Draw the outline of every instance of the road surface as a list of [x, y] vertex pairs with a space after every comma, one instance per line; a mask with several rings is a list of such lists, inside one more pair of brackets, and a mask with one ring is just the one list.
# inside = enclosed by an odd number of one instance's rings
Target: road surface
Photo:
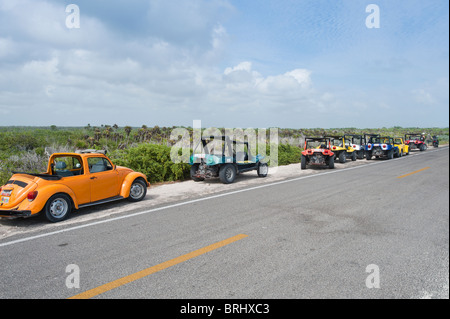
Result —
[[[22, 232], [0, 239], [0, 299], [19, 298], [174, 298], [201, 299], [205, 298], [236, 299], [367, 298], [449, 298], [449, 148], [436, 149], [393, 160], [364, 161], [364, 165], [328, 170], [314, 170], [312, 174], [288, 177], [274, 182], [263, 181], [251, 186], [239, 187], [239, 180], [231, 191], [225, 187], [223, 191], [165, 203], [147, 208], [143, 207], [95, 220], [88, 220], [55, 228], [43, 227], [30, 232]], [[26, 221], [16, 220], [3, 223], [19, 225]]]

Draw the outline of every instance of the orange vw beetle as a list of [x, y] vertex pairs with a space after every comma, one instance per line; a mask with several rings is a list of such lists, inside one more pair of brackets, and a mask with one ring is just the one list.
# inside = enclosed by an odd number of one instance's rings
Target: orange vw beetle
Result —
[[12, 218], [21, 217], [30, 217], [42, 211], [50, 222], [58, 222], [64, 220], [72, 210], [84, 207], [126, 198], [131, 201], [141, 201], [146, 195], [147, 189], [150, 185], [145, 175], [127, 168], [114, 165], [106, 155], [106, 151], [86, 150], [75, 153], [55, 153], [49, 159], [47, 172], [39, 174], [16, 172], [6, 184], [0, 188], [0, 217]]

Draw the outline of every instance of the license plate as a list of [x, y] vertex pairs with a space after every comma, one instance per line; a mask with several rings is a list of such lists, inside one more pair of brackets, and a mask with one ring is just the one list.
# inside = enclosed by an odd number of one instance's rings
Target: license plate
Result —
[[2, 190], [1, 194], [0, 195], [1, 196], [9, 196], [7, 197], [11, 196], [12, 190]]

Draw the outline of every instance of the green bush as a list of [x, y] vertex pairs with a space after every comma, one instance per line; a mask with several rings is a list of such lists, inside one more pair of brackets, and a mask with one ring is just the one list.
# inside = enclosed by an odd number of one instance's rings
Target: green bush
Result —
[[110, 156], [114, 163], [118, 165], [127, 167], [139, 172], [145, 174], [151, 183], [160, 182], [182, 180], [189, 178], [190, 164], [182, 163], [177, 164], [173, 163], [170, 157], [170, 152], [171, 148], [165, 145], [147, 144], [148, 143], [124, 150], [118, 150], [110, 154]]
[[279, 144], [278, 147], [278, 165], [280, 166], [298, 163], [301, 161], [301, 151], [302, 151], [299, 147], [287, 144]]

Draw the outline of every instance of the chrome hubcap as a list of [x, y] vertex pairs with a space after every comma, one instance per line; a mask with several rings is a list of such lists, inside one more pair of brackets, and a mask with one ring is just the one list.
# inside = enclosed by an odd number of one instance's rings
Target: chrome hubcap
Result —
[[142, 195], [144, 191], [144, 189], [142, 185], [138, 183], [134, 183], [136, 184], [133, 184], [130, 190], [130, 196], [134, 199], [140, 198]]
[[68, 204], [64, 199], [58, 198], [53, 201], [50, 206], [50, 213], [53, 217], [57, 218], [61, 218], [62, 217], [67, 213], [68, 209]]

